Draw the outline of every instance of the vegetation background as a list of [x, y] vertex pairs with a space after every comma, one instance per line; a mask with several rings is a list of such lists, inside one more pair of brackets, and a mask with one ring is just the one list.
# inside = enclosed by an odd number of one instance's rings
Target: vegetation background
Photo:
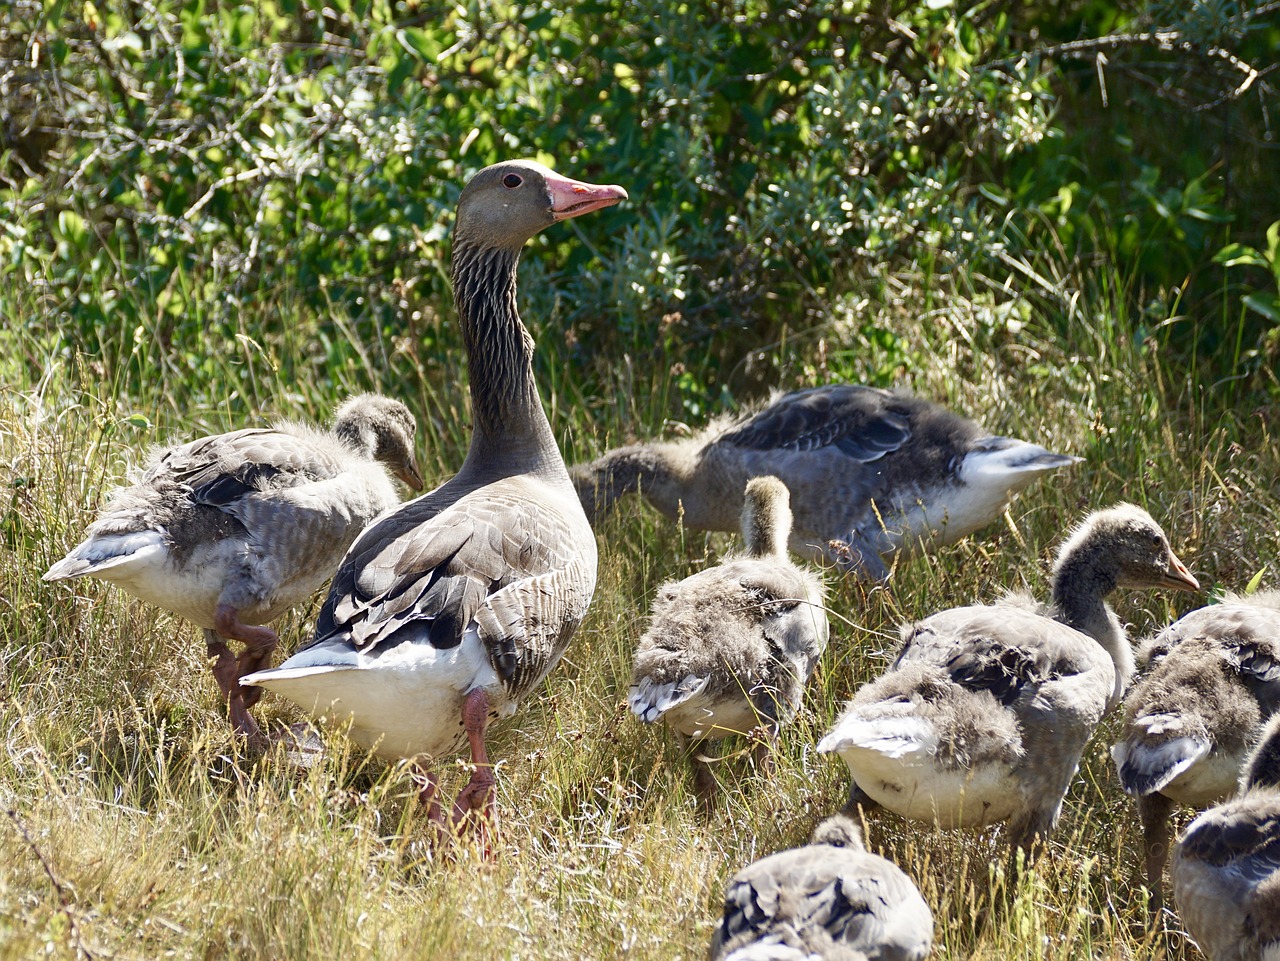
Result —
[[[755, 857], [798, 841], [844, 798], [846, 774], [811, 748], [848, 694], [887, 663], [901, 620], [1024, 585], [1042, 592], [1053, 543], [1084, 510], [1125, 498], [1148, 506], [1213, 595], [1276, 582], [1280, 559], [1280, 206], [1276, 190], [1280, 3], [1251, 0], [902, 0], [481, 2], [477, 0], [8, 0], [0, 12], [0, 705], [0, 956], [18, 958], [701, 958], [728, 875]], [[544, 693], [497, 736], [503, 832], [496, 863], [433, 858], [406, 778], [342, 747], [310, 770], [237, 758], [192, 628], [96, 583], [49, 587], [38, 576], [78, 539], [104, 496], [154, 444], [285, 416], [321, 419], [348, 392], [376, 388], [406, 399], [419, 415], [426, 473], [439, 481], [460, 464], [469, 432], [462, 352], [446, 283], [451, 207], [470, 170], [518, 155], [536, 157], [577, 178], [626, 185], [631, 202], [540, 235], [522, 263], [521, 311], [538, 340], [537, 377], [567, 459], [584, 459], [617, 442], [679, 431], [780, 388], [843, 380], [905, 387], [966, 412], [991, 428], [1086, 457], [1086, 463], [1024, 494], [1001, 525], [897, 570], [887, 588], [831, 583], [834, 640], [770, 784], [726, 766], [724, 807], [707, 821], [695, 814], [682, 757], [670, 737], [632, 722], [622, 705], [631, 652], [656, 585], [714, 562], [732, 538], [685, 532], [635, 505], [603, 526], [600, 586], [592, 613]], [[1134, 814], [1114, 782], [1103, 730], [1081, 768], [1049, 857], [1011, 888], [998, 865], [999, 831], [964, 836], [878, 819], [869, 835], [917, 879], [936, 913], [939, 958], [1195, 958], [1174, 913], [1148, 927]], [[1117, 598], [1137, 634], [1175, 617], [1170, 597]], [[286, 647], [302, 641], [312, 610], [282, 626]], [[269, 698], [261, 714], [295, 719]]]

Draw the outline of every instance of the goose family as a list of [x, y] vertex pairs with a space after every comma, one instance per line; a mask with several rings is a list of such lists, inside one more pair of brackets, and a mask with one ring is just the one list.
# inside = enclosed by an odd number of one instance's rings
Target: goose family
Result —
[[[545, 228], [626, 200], [622, 187], [573, 181], [529, 160], [487, 166], [468, 181], [457, 202], [450, 277], [466, 353], [472, 417], [470, 448], [457, 474], [437, 489], [401, 505], [394, 479], [420, 492], [413, 417], [402, 403], [369, 393], [341, 405], [328, 432], [290, 423], [210, 437], [155, 453], [138, 483], [113, 497], [82, 543], [44, 574], [46, 581], [95, 576], [200, 624], [234, 731], [256, 745], [267, 744], [250, 711], [267, 690], [346, 732], [365, 751], [409, 763], [435, 843], [475, 831], [487, 849], [498, 815], [489, 726], [514, 714], [552, 672], [586, 616], [598, 578], [595, 521], [632, 492], [694, 529], [740, 528], [742, 548], [715, 566], [660, 587], [635, 654], [626, 706], [647, 725], [662, 721], [691, 746], [699, 801], [713, 798], [712, 745], [728, 736], [761, 734], [762, 764], [782, 728], [794, 721], [830, 633], [822, 576], [790, 559], [789, 551], [864, 578], [884, 579], [900, 554], [954, 541], [989, 522], [1034, 479], [1079, 461], [1032, 443], [988, 434], [971, 421], [917, 397], [859, 386], [831, 385], [776, 396], [757, 413], [717, 420], [690, 441], [624, 447], [570, 471], [557, 446], [533, 376], [534, 342], [517, 313], [517, 269], [523, 246]], [[993, 604], [946, 609], [902, 628], [902, 648], [885, 674], [858, 690], [816, 749], [842, 757], [852, 777], [847, 813], [884, 809], [949, 828], [1005, 823], [1009, 846], [1030, 856], [1053, 831], [1088, 738], [1126, 692], [1136, 664], [1123, 628], [1105, 601], [1117, 587], [1200, 590], [1158, 523], [1141, 507], [1122, 504], [1089, 514], [1057, 551], [1047, 604], [1016, 593]], [[1172, 889], [1187, 926], [1212, 959], [1280, 959], [1280, 592], [1237, 598], [1189, 614], [1148, 642], [1148, 670], [1126, 698], [1123, 735], [1112, 751], [1122, 785], [1139, 800], [1148, 881], [1158, 906], [1174, 804], [1207, 805], [1226, 797], [1241, 770], [1238, 796], [1198, 817], [1172, 854]], [[931, 952], [933, 915], [908, 875], [866, 849], [858, 825], [840, 814], [821, 822], [807, 845], [757, 860], [731, 879], [710, 954], [715, 961], [919, 961]], [[277, 634], [266, 624], [334, 576], [310, 642], [272, 669]], [[438, 775], [443, 760], [466, 751], [470, 778], [446, 807]]]
[[1112, 753], [1122, 788], [1136, 799], [1144, 840], [1146, 877], [1154, 911], [1163, 907], [1162, 877], [1171, 838], [1169, 820], [1176, 804], [1201, 808], [1227, 798], [1234, 792], [1242, 766], [1267, 720], [1280, 706], [1280, 592], [1270, 591], [1248, 596], [1228, 595], [1222, 603], [1190, 612], [1147, 643], [1149, 669], [1124, 698], [1124, 727]]
[[[144, 601], [179, 615], [203, 628], [213, 673], [228, 707], [233, 730], [261, 745], [261, 733], [248, 711], [257, 698], [239, 687], [238, 678], [268, 665], [279, 638], [266, 624], [322, 587], [332, 575], [341, 556], [366, 524], [400, 500], [388, 470], [415, 491], [424, 486], [413, 454], [416, 420], [401, 402], [373, 394], [361, 394], [339, 406], [329, 432], [291, 422], [215, 435], [154, 452], [137, 483], [115, 492], [80, 544], [43, 574], [46, 582], [91, 577], [111, 582]], [[227, 648], [227, 639], [245, 644], [238, 658]]]
[[838, 814], [819, 823], [808, 845], [779, 852], [756, 861], [732, 877], [725, 895], [723, 918], [715, 933], [709, 955], [712, 961], [922, 961], [930, 953], [933, 935], [933, 914], [910, 878], [892, 862], [866, 851], [859, 828], [850, 818]]
[[976, 424], [934, 403], [908, 395], [864, 386], [835, 384], [774, 396], [763, 409], [742, 417], [718, 419], [691, 438], [663, 443], [636, 444], [612, 450], [587, 465], [575, 465], [571, 472], [588, 517], [596, 524], [623, 495], [639, 492], [664, 515], [695, 530], [732, 531], [737, 527], [746, 481], [757, 476], [777, 476], [791, 492], [794, 516], [790, 546], [798, 555], [831, 564], [863, 578], [884, 579], [897, 552], [953, 543], [997, 518], [1016, 494], [1038, 478], [1080, 460], [1025, 441], [990, 435]]
[[533, 343], [516, 310], [517, 264], [523, 245], [542, 229], [626, 199], [625, 189], [573, 181], [529, 160], [487, 166], [470, 179], [457, 203], [450, 276], [467, 354], [473, 425], [470, 447], [460, 471], [445, 484], [383, 516], [356, 540], [339, 566], [311, 642], [277, 668], [248, 675], [241, 682], [278, 692], [312, 714], [347, 722], [351, 739], [387, 759], [412, 759], [424, 782], [420, 795], [432, 823], [445, 828], [433, 764], [468, 745], [474, 773], [455, 799], [449, 826], [457, 832], [475, 822], [482, 833], [496, 820], [496, 782], [484, 739], [490, 720], [511, 715], [559, 661], [588, 608], [596, 582], [597, 546], [542, 407], [532, 371]]
[[850, 807], [884, 807], [906, 817], [951, 827], [979, 827], [1007, 820], [1009, 842], [1029, 854], [1037, 837], [1046, 838], [1057, 821], [1063, 799], [1086, 744], [1099, 720], [1119, 699], [1135, 667], [1123, 628], [1104, 600], [1116, 587], [1198, 590], [1198, 582], [1175, 555], [1163, 530], [1144, 509], [1125, 504], [1091, 513], [1061, 547], [1052, 572], [1051, 605], [1042, 608], [1025, 596], [1014, 596], [996, 604], [949, 609], [903, 628], [903, 646], [886, 674], [858, 691], [817, 750], [840, 754], [852, 776]]
[[1171, 874], [1174, 899], [1184, 925], [1210, 961], [1274, 961], [1280, 957], [1280, 715], [1273, 715], [1244, 765], [1236, 798], [1203, 813], [1187, 827], [1172, 853]]
[[[819, 576], [792, 563], [786, 553], [791, 520], [788, 489], [775, 477], [753, 478], [746, 486], [741, 521], [743, 551], [718, 565], [661, 587], [654, 602], [649, 627], [638, 645], [628, 700], [629, 708], [646, 724], [663, 718], [677, 733], [705, 750], [704, 742], [763, 728], [772, 736], [796, 715], [805, 686], [828, 642], [828, 621], [823, 605], [823, 587]], [[699, 798], [709, 801], [715, 778], [697, 749], [693, 753]]]

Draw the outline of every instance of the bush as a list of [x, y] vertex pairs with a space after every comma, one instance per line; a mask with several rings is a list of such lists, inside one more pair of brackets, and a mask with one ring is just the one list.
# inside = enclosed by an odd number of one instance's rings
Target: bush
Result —
[[[564, 330], [541, 362], [554, 369], [577, 362], [586, 395], [617, 385], [622, 357], [662, 380], [678, 362], [679, 412], [728, 387], [729, 372], [752, 349], [786, 341], [824, 322], [846, 292], [881, 290], [896, 274], [945, 296], [958, 274], [1018, 296], [1049, 250], [1061, 252], [1060, 277], [1098, 257], [1119, 263], [1136, 302], [1170, 314], [1195, 284], [1198, 308], [1222, 295], [1222, 274], [1206, 268], [1237, 216], [1226, 190], [1252, 186], [1245, 163], [1229, 183], [1215, 163], [1243, 139], [1223, 137], [1184, 154], [1184, 170], [1160, 166], [1169, 145], [1134, 119], [1169, 94], [1260, 117], [1274, 94], [1261, 70], [1247, 88], [1240, 79], [1276, 36], [1276, 26], [1234, 7], [1151, 6], [1131, 21], [1109, 5], [1066, 10], [939, 2], [884, 11], [861, 3], [805, 3], [783, 10], [742, 0], [675, 7], [661, 0], [602, 0], [561, 9], [550, 3], [437, 5], [406, 0], [272, 0], [249, 4], [161, 1], [124, 7], [19, 0], [0, 46], [6, 60], [0, 202], [9, 224], [0, 239], [0, 310], [42, 325], [49, 351], [86, 351], [108, 378], [151, 385], [157, 370], [211, 379], [229, 356], [278, 385], [375, 378], [411, 394], [457, 355], [445, 269], [451, 206], [469, 171], [507, 156], [535, 156], [581, 178], [624, 182], [634, 193], [631, 205], [542, 237], [529, 256], [525, 315]], [[1099, 75], [1125, 109], [1089, 117]], [[1052, 28], [1118, 34], [1058, 44]], [[1239, 239], [1259, 243], [1264, 224], [1245, 218]], [[1156, 70], [1175, 79], [1153, 89], [1133, 84]], [[1157, 51], [1158, 62], [1126, 65], [1131, 51]], [[753, 379], [776, 380], [768, 364]]]

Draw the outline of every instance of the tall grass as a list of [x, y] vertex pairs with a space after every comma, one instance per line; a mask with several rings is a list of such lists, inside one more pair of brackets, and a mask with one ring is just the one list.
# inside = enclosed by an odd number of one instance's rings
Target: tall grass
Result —
[[[1042, 594], [1052, 545], [1086, 509], [1126, 498], [1148, 506], [1209, 591], [1240, 589], [1258, 572], [1272, 585], [1280, 559], [1280, 454], [1263, 394], [1238, 397], [1167, 362], [1160, 343], [1126, 312], [1119, 278], [1102, 273], [1053, 299], [1034, 289], [995, 301], [980, 290], [933, 292], [929, 306], [912, 276], [900, 276], [873, 298], [832, 304], [826, 327], [775, 348], [785, 387], [834, 378], [898, 384], [967, 412], [991, 428], [1087, 458], [1022, 495], [1004, 520], [942, 553], [901, 564], [887, 586], [869, 588], [830, 578], [833, 639], [797, 722], [784, 733], [771, 782], [725, 761], [723, 804], [707, 818], [695, 809], [686, 759], [672, 736], [635, 723], [623, 704], [632, 651], [656, 586], [714, 561], [732, 538], [683, 531], [638, 504], [626, 506], [600, 528], [600, 582], [590, 615], [543, 692], [494, 734], [501, 826], [492, 862], [467, 849], [450, 859], [434, 854], [409, 778], [328, 736], [328, 755], [306, 768], [278, 752], [256, 762], [240, 755], [228, 731], [194, 628], [93, 581], [47, 586], [39, 575], [78, 539], [105, 494], [154, 443], [285, 415], [321, 418], [346, 391], [378, 387], [387, 364], [409, 370], [428, 474], [440, 479], [462, 462], [468, 432], [464, 387], [455, 374], [415, 360], [412, 344], [352, 338], [349, 363], [318, 383], [291, 380], [292, 356], [310, 349], [284, 302], [273, 321], [245, 310], [243, 337], [181, 367], [142, 338], [156, 377], [131, 393], [101, 380], [91, 358], [41, 357], [39, 304], [32, 298], [30, 322], [0, 333], [9, 378], [0, 394], [0, 452], [5, 494], [0, 562], [0, 641], [3, 658], [0, 773], [0, 956], [18, 958], [697, 958], [705, 955], [727, 876], [756, 857], [798, 842], [846, 797], [846, 773], [813, 747], [848, 695], [887, 664], [902, 620], [1025, 586]], [[1074, 782], [1050, 854], [1012, 886], [1005, 874], [999, 829], [973, 834], [926, 829], [886, 816], [868, 824], [869, 838], [913, 875], [936, 913], [938, 958], [1195, 958], [1172, 914], [1150, 934], [1139, 876], [1139, 829], [1107, 758], [1111, 724], [1104, 724]], [[619, 366], [617, 397], [585, 397], [570, 363], [538, 363], [556, 434], [581, 458], [625, 437], [659, 435], [674, 372], [631, 361]], [[1138, 634], [1156, 629], [1200, 599], [1124, 593], [1116, 605]], [[307, 637], [315, 604], [280, 626], [286, 649]], [[298, 720], [288, 705], [268, 697], [257, 711], [265, 722]], [[448, 789], [460, 787], [467, 774], [460, 762], [444, 769]], [[254, 337], [259, 320], [279, 337]]]

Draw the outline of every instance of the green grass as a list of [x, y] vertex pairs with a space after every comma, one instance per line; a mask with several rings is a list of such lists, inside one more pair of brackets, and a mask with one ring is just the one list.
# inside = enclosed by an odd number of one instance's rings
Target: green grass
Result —
[[[273, 754], [255, 764], [236, 755], [194, 628], [94, 581], [48, 586], [39, 575], [79, 538], [105, 494], [154, 443], [258, 421], [269, 414], [321, 417], [347, 390], [380, 387], [384, 359], [409, 347], [357, 343], [357, 362], [305, 387], [281, 373], [281, 352], [307, 350], [305, 335], [287, 332], [227, 351], [212, 346], [205, 364], [166, 364], [153, 344], [156, 379], [129, 388], [87, 358], [58, 356], [44, 377], [35, 329], [57, 325], [31, 298], [31, 324], [0, 334], [9, 385], [0, 392], [0, 461], [6, 502], [0, 558], [1, 730], [0, 957], [700, 959], [710, 940], [726, 878], [752, 859], [799, 841], [846, 796], [845, 769], [812, 748], [852, 690], [887, 664], [902, 620], [1023, 586], [1044, 593], [1046, 563], [1059, 536], [1089, 508], [1128, 498], [1150, 508], [1209, 591], [1240, 589], [1261, 569], [1272, 586], [1280, 560], [1280, 456], [1265, 395], [1219, 385], [1169, 361], [1099, 280], [1058, 301], [1013, 295], [1027, 321], [1019, 332], [991, 321], [991, 298], [934, 292], [929, 310], [910, 277], [865, 304], [833, 304], [828, 326], [777, 348], [785, 387], [831, 378], [898, 383], [970, 414], [991, 428], [1087, 458], [1021, 496], [1005, 520], [941, 553], [901, 565], [886, 588], [830, 580], [833, 638], [798, 721], [783, 734], [776, 777], [768, 783], [726, 764], [724, 804], [709, 820], [695, 812], [686, 762], [672, 736], [636, 724], [622, 704], [632, 651], [656, 586], [715, 560], [732, 538], [681, 531], [638, 504], [624, 506], [601, 530], [600, 579], [591, 613], [543, 692], [492, 737], [499, 768], [500, 835], [491, 864], [467, 850], [451, 861], [434, 855], [408, 777], [329, 738], [330, 755], [307, 770]], [[1171, 916], [1167, 935], [1146, 934], [1136, 819], [1107, 758], [1113, 718], [1094, 741], [1069, 795], [1051, 855], [1006, 891], [999, 830], [975, 834], [925, 829], [886, 816], [869, 824], [869, 838], [914, 876], [936, 914], [937, 958], [1196, 958]], [[641, 397], [583, 397], [570, 367], [545, 373], [561, 399], [547, 402], [557, 432], [579, 457], [630, 436], [657, 436], [672, 373], [619, 363], [616, 383], [635, 385]], [[420, 366], [407, 396], [424, 424], [424, 473], [438, 480], [461, 463], [468, 431], [460, 359], [453, 372]], [[1124, 592], [1115, 604], [1137, 636], [1158, 628], [1202, 599]], [[280, 625], [286, 649], [306, 638], [316, 603]], [[268, 696], [256, 712], [265, 720], [297, 720], [289, 706]], [[467, 772], [446, 765], [447, 790], [461, 786]]]

